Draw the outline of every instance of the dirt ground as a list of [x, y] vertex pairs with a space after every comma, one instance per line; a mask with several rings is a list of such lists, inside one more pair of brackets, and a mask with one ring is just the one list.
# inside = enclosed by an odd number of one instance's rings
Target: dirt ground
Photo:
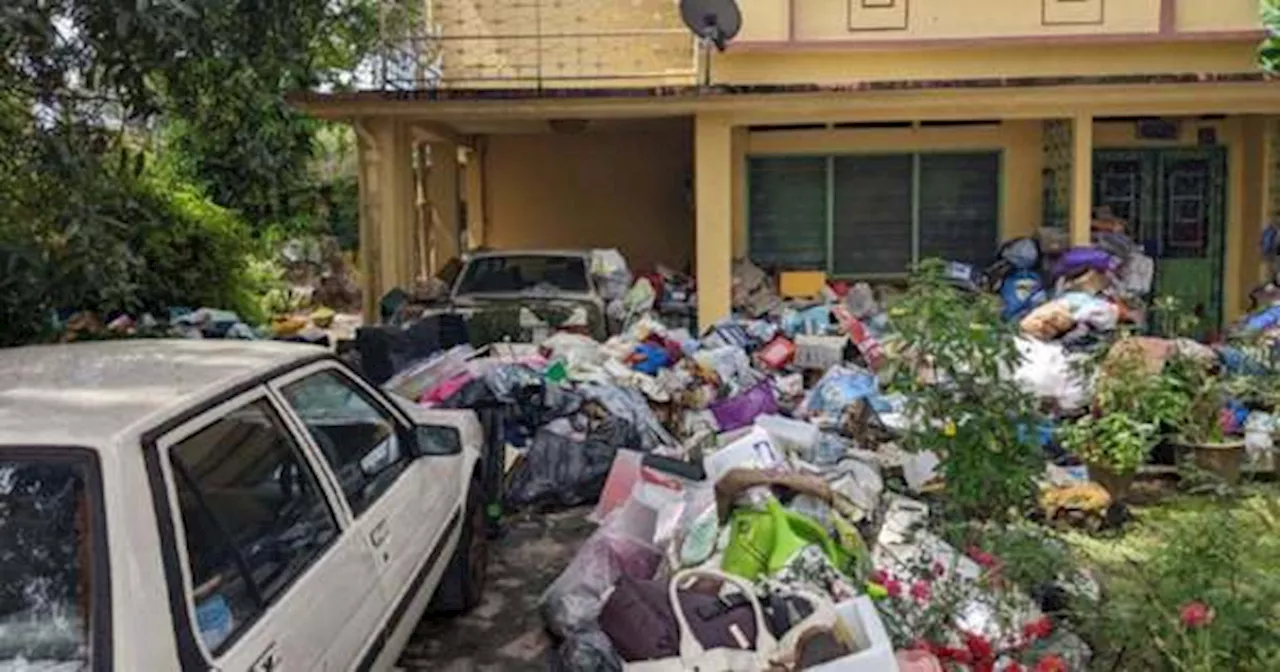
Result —
[[585, 519], [592, 509], [588, 507], [553, 514], [522, 514], [505, 520], [503, 536], [493, 542], [488, 581], [483, 602], [469, 614], [454, 618], [429, 617], [421, 622], [398, 665], [404, 670], [431, 670], [435, 672], [496, 672], [545, 670], [551, 641], [545, 633], [537, 604], [542, 592], [560, 573], [596, 526]]

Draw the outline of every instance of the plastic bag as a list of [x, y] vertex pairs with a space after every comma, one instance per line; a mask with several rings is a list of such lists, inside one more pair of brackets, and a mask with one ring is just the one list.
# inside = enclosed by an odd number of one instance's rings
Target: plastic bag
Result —
[[594, 672], [622, 672], [624, 663], [616, 651], [608, 635], [597, 627], [583, 632], [575, 632], [566, 637], [551, 657], [548, 668], [553, 672], [580, 672], [584, 670], [590, 670]]
[[550, 507], [567, 508], [598, 500], [618, 449], [599, 441], [577, 442], [550, 431], [543, 430], [537, 433], [530, 448], [511, 474], [506, 500], [508, 507], [514, 509], [529, 507]]
[[1017, 346], [1021, 355], [1020, 363], [1013, 376], [1022, 389], [1040, 399], [1053, 399], [1061, 411], [1072, 411], [1082, 409], [1090, 398], [1089, 385], [1073, 368], [1074, 360], [1061, 345], [1029, 339], [1017, 338]]
[[591, 274], [596, 278], [598, 291], [603, 298], [610, 301], [623, 297], [627, 292], [632, 280], [632, 275], [628, 267], [625, 257], [616, 249], [597, 249], [592, 251], [591, 266]]
[[587, 539], [561, 574], [547, 589], [541, 598], [543, 616], [548, 628], [558, 636], [565, 637], [594, 630], [607, 593], [623, 575], [639, 580], [648, 580], [654, 577], [663, 558], [661, 551], [642, 541], [627, 536], [615, 530], [616, 525], [611, 518]]
[[829, 369], [810, 392], [801, 407], [808, 416], [825, 415], [836, 417], [842, 416], [847, 408], [857, 400], [874, 398], [878, 393], [878, 384], [875, 376], [863, 371], [840, 366]]
[[1000, 259], [1007, 262], [1017, 270], [1029, 270], [1035, 268], [1040, 263], [1041, 253], [1039, 242], [1033, 237], [1023, 237], [1008, 242], [1001, 246], [999, 253]]
[[852, 287], [844, 299], [845, 306], [853, 316], [859, 319], [864, 319], [880, 312], [874, 293], [870, 285], [864, 282], [859, 282]]
[[661, 446], [675, 446], [679, 445], [657, 418], [642, 393], [637, 390], [615, 385], [589, 382], [578, 385], [578, 392], [583, 398], [599, 404], [610, 414], [628, 422], [639, 432], [641, 443], [640, 447], [647, 453]]

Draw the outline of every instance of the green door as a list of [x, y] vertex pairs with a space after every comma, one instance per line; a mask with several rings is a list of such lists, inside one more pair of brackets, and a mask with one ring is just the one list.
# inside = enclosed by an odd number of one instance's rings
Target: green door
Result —
[[1108, 205], [1116, 215], [1128, 220], [1131, 234], [1156, 260], [1155, 296], [1173, 296], [1199, 317], [1203, 330], [1215, 330], [1221, 325], [1225, 227], [1225, 151], [1219, 147], [1202, 148], [1134, 150], [1102, 150], [1095, 153], [1094, 196], [1095, 205]]

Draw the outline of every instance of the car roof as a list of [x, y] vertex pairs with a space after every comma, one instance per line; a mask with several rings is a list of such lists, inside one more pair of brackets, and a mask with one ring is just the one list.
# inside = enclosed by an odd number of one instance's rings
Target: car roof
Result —
[[467, 260], [498, 257], [539, 256], [545, 257], [550, 256], [573, 257], [587, 259], [591, 258], [592, 252], [588, 250], [489, 250], [481, 252], [472, 252], [467, 255]]
[[70, 445], [102, 448], [145, 422], [160, 422], [226, 389], [272, 372], [325, 355], [325, 348], [279, 341], [195, 340], [118, 340], [0, 349], [0, 445]]

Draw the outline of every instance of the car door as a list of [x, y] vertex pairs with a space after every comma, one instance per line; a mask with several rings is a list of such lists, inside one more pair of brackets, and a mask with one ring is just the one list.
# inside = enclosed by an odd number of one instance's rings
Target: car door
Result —
[[158, 438], [154, 445], [168, 498], [173, 533], [167, 541], [176, 549], [182, 586], [169, 586], [185, 595], [187, 622], [178, 624], [184, 668], [216, 669], [222, 672], [269, 672], [347, 669], [368, 645], [378, 619], [385, 610], [385, 598], [378, 590], [377, 563], [337, 503], [326, 469], [284, 418], [286, 412], [262, 385], [213, 407]]
[[416, 457], [412, 454], [411, 427], [407, 419], [385, 397], [334, 360], [309, 366], [275, 381], [271, 385], [330, 467], [357, 529], [367, 541], [379, 564], [380, 582], [389, 603], [383, 629], [389, 636], [432, 570], [448, 561], [439, 550], [461, 525], [458, 495], [462, 464], [461, 456]]

